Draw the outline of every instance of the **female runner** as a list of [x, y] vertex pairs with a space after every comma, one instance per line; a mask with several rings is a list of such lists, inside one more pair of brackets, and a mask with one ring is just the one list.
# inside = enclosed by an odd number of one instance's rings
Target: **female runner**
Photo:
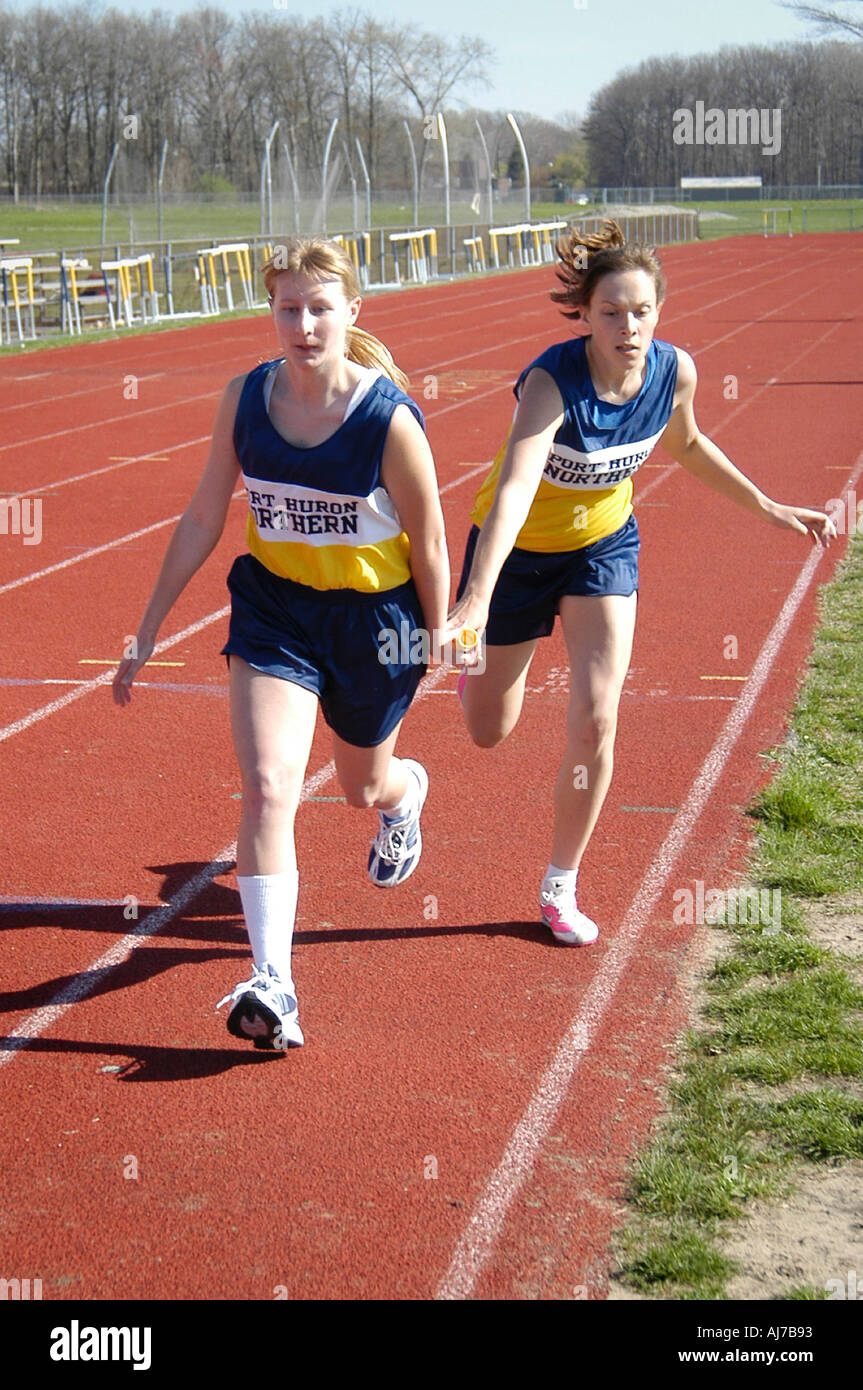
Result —
[[560, 289], [551, 292], [566, 316], [582, 323], [587, 333], [549, 348], [523, 371], [515, 386], [517, 405], [510, 435], [477, 495], [456, 606], [451, 611], [445, 640], [462, 628], [485, 629], [486, 669], [459, 683], [465, 718], [475, 743], [490, 748], [505, 738], [520, 717], [528, 670], [539, 638], [550, 634], [559, 612], [571, 670], [566, 746], [554, 790], [554, 827], [551, 859], [540, 887], [541, 915], [558, 943], [581, 946], [597, 939], [598, 926], [576, 906], [577, 873], [611, 780], [618, 705], [631, 654], [637, 603], [639, 537], [632, 506], [632, 476], [658, 443], [688, 471], [732, 501], [777, 526], [799, 532], [826, 546], [837, 531], [823, 512], [779, 504], [765, 495], [698, 429], [693, 411], [696, 369], [688, 353], [654, 337], [666, 285], [654, 250], [626, 243], [618, 225], [608, 221], [597, 235], [568, 234], [558, 245]]
[[421, 850], [419, 820], [429, 781], [421, 764], [393, 756], [399, 729], [426, 667], [384, 637], [408, 628], [437, 634], [443, 625], [449, 593], [449, 569], [434, 467], [419, 408], [404, 392], [407, 381], [382, 343], [354, 326], [362, 302], [353, 266], [339, 246], [318, 237], [278, 243], [263, 270], [281, 356], [229, 382], [218, 410], [209, 459], [195, 494], [178, 524], [138, 631], [136, 657], [122, 662], [113, 683], [115, 701], [127, 704], [135, 675], [151, 655], [159, 628], [177, 598], [219, 540], [240, 472], [248, 494], [247, 553], [236, 558], [228, 578], [232, 604], [228, 644], [232, 730], [242, 778], [242, 815], [237, 846], [237, 879], [254, 962], [253, 974], [219, 1003], [230, 1003], [228, 1030], [260, 1047], [303, 1045], [290, 956], [299, 882], [293, 830], [319, 704], [331, 729], [337, 774], [349, 805], [379, 810], [379, 829], [369, 855], [368, 872], [378, 886], [393, 887], [415, 870]]

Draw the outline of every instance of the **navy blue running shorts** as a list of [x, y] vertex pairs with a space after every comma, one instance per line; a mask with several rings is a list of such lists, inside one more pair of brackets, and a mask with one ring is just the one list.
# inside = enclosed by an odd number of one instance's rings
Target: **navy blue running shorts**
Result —
[[[485, 639], [489, 645], [512, 645], [551, 634], [561, 598], [568, 595], [584, 596], [629, 595], [638, 590], [638, 557], [640, 542], [635, 515], [631, 516], [617, 531], [581, 549], [566, 552], [544, 553], [513, 548], [503, 565], [492, 595]], [[466, 586], [480, 529], [474, 525], [468, 537], [462, 573], [457, 593], [460, 598]]]
[[[259, 671], [299, 684], [318, 695], [326, 722], [344, 742], [360, 747], [373, 747], [384, 741], [406, 713], [427, 666], [410, 657], [424, 655], [421, 645], [405, 639], [407, 632], [424, 629], [424, 617], [413, 581], [383, 592], [362, 592], [346, 589], [321, 591], [273, 574], [248, 552], [236, 558], [227, 579], [232, 601], [228, 640], [222, 651], [226, 656], [237, 655]], [[401, 634], [401, 641], [382, 639], [381, 633]]]

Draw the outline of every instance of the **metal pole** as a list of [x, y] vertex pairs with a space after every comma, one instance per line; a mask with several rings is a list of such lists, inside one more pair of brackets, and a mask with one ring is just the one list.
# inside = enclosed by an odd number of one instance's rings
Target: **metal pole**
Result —
[[330, 127], [326, 143], [322, 168], [322, 235], [326, 236], [327, 214], [327, 174], [330, 152], [336, 128], [338, 124], [338, 118], [334, 118]]
[[359, 138], [355, 137], [356, 146], [366, 186], [366, 229], [371, 231], [371, 192], [370, 179]]
[[118, 152], [119, 145], [117, 141], [114, 145], [104, 183], [103, 188], [102, 220], [101, 227], [101, 246], [104, 247], [106, 234], [107, 204], [108, 188], [113, 170], [116, 157]]
[[292, 189], [293, 217], [293, 229], [295, 235], [299, 235], [299, 199], [298, 188], [294, 166], [289, 150], [287, 142], [283, 140], [283, 147], [287, 163]]
[[355, 233], [358, 229], [358, 208], [356, 180], [354, 175], [349, 153], [347, 146], [343, 139], [341, 143], [352, 188], [352, 210], [353, 224], [352, 229]]
[[475, 122], [479, 135], [486, 163], [488, 187], [488, 213], [489, 227], [493, 222], [493, 207], [492, 174], [489, 153], [486, 141], [481, 127], [477, 119]]
[[272, 203], [271, 164], [270, 153], [272, 141], [279, 126], [279, 122], [275, 121], [265, 142], [265, 147], [261, 166], [260, 189], [260, 231], [262, 236], [266, 233], [272, 235]]
[[419, 206], [418, 185], [418, 175], [416, 155], [409, 125], [406, 118], [403, 123], [407, 136], [411, 156], [413, 175], [413, 226], [418, 227], [419, 221], [418, 210]]
[[158, 239], [160, 246], [162, 242], [163, 226], [163, 183], [166, 157], [169, 145], [167, 137], [163, 143], [157, 187], [158, 229]]
[[514, 117], [511, 113], [507, 113], [506, 118], [514, 133], [522, 156], [525, 176], [525, 219], [529, 223], [531, 219], [530, 174], [527, 152], [518, 126]]
[[444, 179], [445, 205], [445, 224], [449, 228], [451, 224], [450, 185], [450, 175], [446, 129], [443, 115], [440, 111], [437, 116], [438, 127], [442, 148]]
[[268, 235], [272, 236], [272, 168], [271, 151], [274, 138], [280, 123], [276, 121], [273, 125], [267, 140], [266, 149], [267, 193], [267, 229]]

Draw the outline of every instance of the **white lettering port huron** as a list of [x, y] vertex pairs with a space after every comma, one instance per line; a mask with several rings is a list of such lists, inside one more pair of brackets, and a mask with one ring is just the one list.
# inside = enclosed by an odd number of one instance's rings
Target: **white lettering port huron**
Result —
[[73, 1319], [69, 1327], [59, 1326], [52, 1329], [50, 1355], [54, 1361], [133, 1361], [133, 1370], [149, 1370], [151, 1363], [151, 1329], [147, 1327], [110, 1327], [80, 1326], [79, 1321]]
[[606, 489], [614, 486], [633, 475], [649, 456], [661, 436], [662, 430], [646, 439], [587, 452], [556, 442], [549, 452], [542, 478], [558, 487], [573, 489]]

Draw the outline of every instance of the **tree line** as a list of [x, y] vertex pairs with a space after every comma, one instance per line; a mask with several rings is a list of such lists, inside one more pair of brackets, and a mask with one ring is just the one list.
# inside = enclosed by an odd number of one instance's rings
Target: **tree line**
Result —
[[[0, 151], [7, 190], [32, 195], [99, 192], [114, 144], [119, 143], [125, 158], [151, 185], [165, 139], [174, 153], [165, 187], [256, 189], [267, 134], [276, 120], [280, 121], [279, 143], [286, 146], [298, 170], [319, 170], [332, 118], [339, 117], [337, 153], [344, 146], [355, 160], [358, 137], [374, 184], [403, 179], [403, 165], [410, 162], [402, 122], [410, 116], [418, 130], [430, 124], [432, 115], [471, 86], [485, 82], [494, 53], [483, 38], [466, 36], [453, 42], [413, 25], [388, 23], [356, 10], [305, 22], [277, 6], [236, 18], [209, 6], [174, 16], [161, 12], [99, 11], [81, 3], [61, 8], [43, 6], [20, 13], [0, 7]], [[417, 159], [425, 163], [424, 141], [417, 139]]]
[[717, 54], [650, 59], [616, 77], [593, 96], [584, 124], [591, 179], [595, 184], [637, 187], [676, 187], [681, 176], [729, 176], [761, 175], [763, 184], [863, 184], [863, 45], [830, 41], [817, 44], [806, 42], [773, 46], [724, 47]]
[[[208, 5], [179, 15], [96, 9], [86, 3], [12, 11], [0, 2], [0, 191], [23, 197], [100, 192], [115, 143], [121, 152], [115, 186], [127, 192], [153, 192], [165, 140], [170, 148], [164, 189], [185, 192], [257, 189], [265, 143], [275, 120], [280, 123], [274, 151], [276, 166], [285, 171], [289, 156], [303, 192], [317, 187], [331, 120], [339, 118], [332, 159], [343, 186], [348, 161], [362, 187], [356, 143], [360, 143], [374, 190], [409, 189], [412, 164], [403, 122], [408, 121], [420, 174], [441, 182], [435, 113], [445, 109], [454, 184], [484, 193], [487, 174], [477, 134], [477, 119], [486, 137], [493, 174], [521, 183], [521, 160], [504, 112], [463, 109], [466, 93], [487, 83], [495, 54], [483, 37], [449, 38], [354, 9], [307, 21], [291, 15], [275, 0], [271, 9], [234, 17]], [[618, 75], [593, 96], [583, 122], [573, 112], [551, 122], [517, 112], [531, 159], [532, 185], [674, 187], [681, 176], [761, 174], [764, 184], [863, 183], [863, 45], [831, 41], [777, 46], [724, 47], [718, 54], [650, 59]]]

